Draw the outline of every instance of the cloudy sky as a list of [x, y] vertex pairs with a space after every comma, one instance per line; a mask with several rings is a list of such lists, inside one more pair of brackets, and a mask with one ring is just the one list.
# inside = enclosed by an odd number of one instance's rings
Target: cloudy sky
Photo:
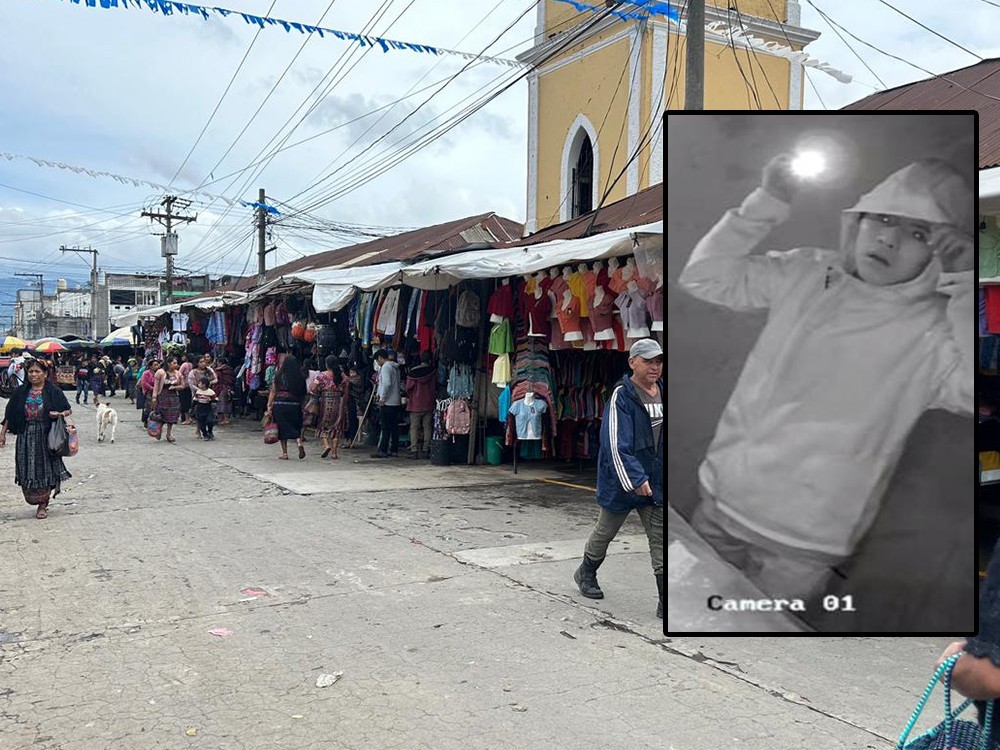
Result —
[[[160, 16], [145, 9], [91, 9], [65, 0], [7, 0], [3, 5], [0, 80], [5, 99], [0, 126], [0, 277], [42, 269], [47, 277], [87, 278], [86, 260], [59, 252], [60, 245], [92, 245], [100, 250], [99, 264], [110, 271], [162, 269], [158, 240], [138, 212], [157, 203], [163, 191], [2, 157], [12, 153], [171, 186], [178, 193], [198, 187], [214, 195], [254, 200], [259, 186], [282, 205], [288, 223], [276, 231], [278, 262], [356, 241], [341, 233], [344, 224], [394, 228], [422, 226], [491, 210], [520, 221], [525, 214], [527, 88], [521, 81], [460, 124], [453, 119], [467, 106], [514, 79], [518, 71], [494, 64], [476, 63], [435, 94], [469, 62], [459, 57], [363, 49], [355, 43], [248, 25], [239, 17]], [[212, 0], [224, 8], [398, 40], [511, 58], [528, 46], [536, 19], [531, 0]], [[943, 72], [975, 63], [976, 58], [908, 21], [879, 0], [814, 0], [816, 6], [861, 39], [929, 70]], [[182, 226], [178, 267], [192, 272], [238, 273], [255, 268], [250, 211], [199, 194], [190, 209], [198, 222]], [[849, 86], [815, 70], [806, 89], [806, 107], [837, 109], [883, 86], [805, 0], [802, 24], [823, 33], [807, 50], [815, 57], [857, 77]], [[990, 37], [1000, 23], [1000, 9], [985, 0], [896, 0], [910, 15], [985, 58], [1000, 52]], [[888, 87], [926, 77], [922, 72], [846, 38]], [[407, 144], [436, 131], [441, 137], [408, 156]], [[0, 315], [10, 313], [10, 291], [0, 291]], [[451, 123], [455, 126], [442, 135], [433, 128]]]

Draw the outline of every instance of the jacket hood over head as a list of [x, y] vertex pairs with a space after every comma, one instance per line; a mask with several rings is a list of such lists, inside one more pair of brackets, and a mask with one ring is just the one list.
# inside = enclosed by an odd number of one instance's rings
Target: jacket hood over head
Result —
[[[861, 216], [865, 213], [880, 213], [922, 220], [934, 225], [949, 225], [967, 233], [974, 231], [974, 207], [972, 191], [966, 179], [949, 163], [940, 159], [924, 159], [912, 163], [891, 174], [868, 193], [864, 194], [855, 205], [842, 213], [840, 246], [843, 254], [845, 268], [850, 272], [855, 272], [854, 252]], [[935, 258], [921, 276], [926, 278], [928, 270], [933, 278], [928, 280], [935, 283], [940, 272], [940, 264]]]

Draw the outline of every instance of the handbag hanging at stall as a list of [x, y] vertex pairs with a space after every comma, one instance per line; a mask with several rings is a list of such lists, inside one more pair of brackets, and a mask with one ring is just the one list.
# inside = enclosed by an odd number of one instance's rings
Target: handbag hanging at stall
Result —
[[[959, 653], [952, 656], [940, 665], [932, 678], [897, 743], [897, 750], [989, 750], [994, 701], [987, 701], [983, 727], [977, 722], [959, 719], [959, 715], [974, 703], [971, 699], [963, 702], [957, 709], [953, 710], [951, 702], [952, 674], [956, 663], [963, 654]], [[944, 720], [935, 727], [907, 743], [907, 739], [926, 704], [935, 685], [944, 676], [944, 699], [945, 715]]]

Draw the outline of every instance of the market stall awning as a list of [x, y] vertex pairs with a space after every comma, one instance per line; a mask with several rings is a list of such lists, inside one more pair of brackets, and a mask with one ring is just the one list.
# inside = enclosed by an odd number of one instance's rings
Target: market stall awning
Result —
[[247, 293], [228, 291], [215, 296], [199, 298], [135, 311], [112, 317], [112, 322], [118, 327], [130, 327], [136, 324], [140, 319], [145, 320], [156, 318], [164, 314], [173, 314], [185, 309], [216, 310], [228, 305], [239, 304], [247, 297]]
[[631, 254], [635, 251], [636, 245], [663, 248], [663, 221], [575, 239], [564, 239], [506, 249], [475, 250], [413, 264], [402, 269], [402, 279], [405, 284], [423, 289], [444, 289], [465, 279], [486, 279], [528, 274], [555, 266]]

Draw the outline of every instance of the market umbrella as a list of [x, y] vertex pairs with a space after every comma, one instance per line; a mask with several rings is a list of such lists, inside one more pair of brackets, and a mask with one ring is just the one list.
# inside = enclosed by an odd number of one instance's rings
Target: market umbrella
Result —
[[31, 349], [36, 352], [41, 353], [51, 353], [64, 351], [68, 350], [67, 346], [61, 342], [54, 340], [48, 340], [41, 343], [36, 343]]
[[25, 340], [12, 336], [5, 336], [0, 343], [0, 352], [8, 352], [14, 349], [19, 349], [23, 350], [27, 348], [27, 343]]
[[100, 342], [102, 346], [133, 346], [134, 342], [130, 327], [123, 327], [113, 331]]
[[94, 341], [83, 340], [65, 341], [63, 342], [67, 349], [72, 350], [98, 348], [99, 346], [98, 342]]

